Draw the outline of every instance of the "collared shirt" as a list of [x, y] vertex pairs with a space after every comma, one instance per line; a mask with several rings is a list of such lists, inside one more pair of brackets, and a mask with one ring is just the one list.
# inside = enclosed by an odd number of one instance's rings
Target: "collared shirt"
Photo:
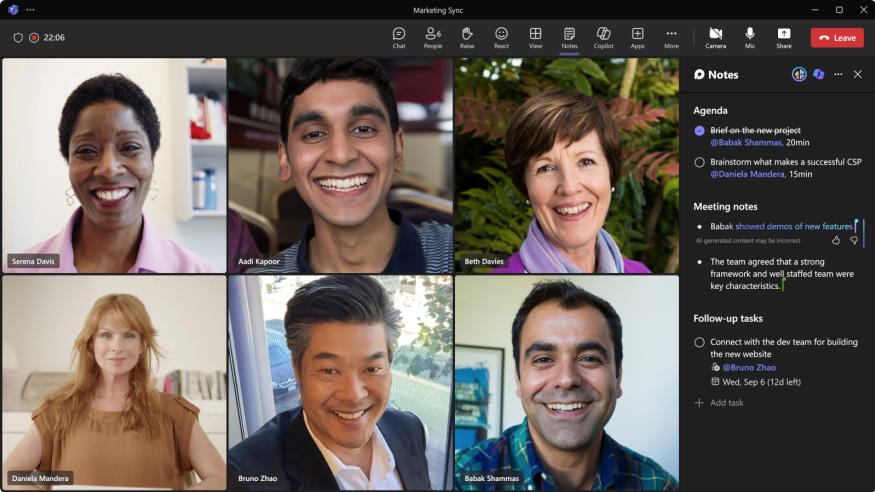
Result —
[[371, 459], [370, 480], [360, 467], [345, 464], [330, 450], [326, 447], [312, 431], [306, 413], [304, 413], [304, 421], [308, 432], [322, 454], [341, 490], [403, 490], [400, 475], [396, 468], [393, 454], [378, 427], [374, 426], [372, 437], [372, 455]]
[[[392, 221], [399, 226], [399, 233], [388, 263], [382, 272], [372, 273], [397, 274], [445, 274], [452, 273], [453, 251], [453, 227], [432, 221], [427, 221], [420, 224], [413, 224], [403, 217], [399, 211], [390, 209], [389, 214]], [[301, 273], [310, 274], [315, 273], [309, 262], [309, 242], [316, 234], [314, 225], [310, 222], [301, 240], [271, 258], [271, 266], [249, 268], [245, 273]], [[343, 272], [319, 272], [323, 273], [345, 273]]]
[[[215, 272], [215, 268], [202, 258], [160, 234], [143, 213], [143, 228], [137, 258], [127, 273], [192, 273]], [[8, 268], [5, 261], [2, 270], [9, 273], [78, 273], [75, 263], [72, 239], [74, 229], [83, 217], [83, 210], [80, 206], [73, 214], [62, 231], [45, 241], [27, 249], [22, 253], [29, 254], [60, 254], [59, 268]]]
[[[541, 463], [530, 435], [526, 418], [522, 424], [508, 428], [497, 438], [486, 439], [476, 445], [456, 453], [454, 478], [456, 490], [496, 489], [507, 490], [551, 490], [556, 488], [555, 479]], [[652, 460], [622, 446], [603, 432], [597, 473], [592, 482], [592, 490], [677, 490], [679, 484], [674, 477]], [[519, 472], [522, 479], [518, 482], [500, 482], [489, 484], [465, 483], [462, 473], [498, 473], [511, 471]]]

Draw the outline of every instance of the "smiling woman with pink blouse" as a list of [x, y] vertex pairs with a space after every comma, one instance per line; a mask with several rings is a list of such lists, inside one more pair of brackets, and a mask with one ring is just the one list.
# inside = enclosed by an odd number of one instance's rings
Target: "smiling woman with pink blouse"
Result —
[[67, 162], [70, 182], [67, 201], [72, 206], [74, 195], [81, 205], [73, 213], [63, 230], [51, 238], [24, 251], [30, 254], [60, 254], [59, 268], [9, 268], [4, 264], [4, 271], [20, 273], [65, 273], [88, 272], [123, 273], [194, 273], [215, 271], [207, 261], [160, 234], [144, 215], [142, 209], [150, 188], [154, 171], [154, 157], [160, 142], [160, 126], [156, 110], [141, 88], [121, 74], [98, 76], [85, 81], [70, 94], [63, 108], [59, 128], [60, 151]]
[[610, 205], [613, 186], [619, 176], [621, 161], [620, 141], [616, 125], [604, 105], [596, 98], [569, 91], [555, 90], [530, 98], [513, 115], [506, 134], [505, 155], [511, 179], [517, 188], [527, 197], [534, 216], [520, 250], [511, 256], [504, 267], [493, 269], [493, 273], [651, 273], [643, 263], [623, 258], [617, 243], [603, 227]]

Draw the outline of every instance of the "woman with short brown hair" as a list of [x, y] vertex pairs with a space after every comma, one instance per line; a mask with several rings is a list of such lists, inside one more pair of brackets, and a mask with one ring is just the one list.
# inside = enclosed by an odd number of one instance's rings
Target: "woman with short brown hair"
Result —
[[615, 122], [601, 101], [593, 97], [570, 91], [553, 90], [528, 99], [512, 116], [506, 135], [505, 155], [510, 176], [516, 187], [526, 196], [535, 216], [520, 250], [509, 257], [506, 266], [494, 269], [492, 273], [651, 273], [644, 264], [623, 257], [616, 243], [603, 227], [610, 205], [613, 186], [619, 177], [621, 165], [621, 144]]

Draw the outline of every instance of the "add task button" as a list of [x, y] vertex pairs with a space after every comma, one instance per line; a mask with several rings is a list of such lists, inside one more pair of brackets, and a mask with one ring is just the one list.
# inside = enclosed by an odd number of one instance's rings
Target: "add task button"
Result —
[[864, 28], [811, 28], [811, 48], [864, 48]]

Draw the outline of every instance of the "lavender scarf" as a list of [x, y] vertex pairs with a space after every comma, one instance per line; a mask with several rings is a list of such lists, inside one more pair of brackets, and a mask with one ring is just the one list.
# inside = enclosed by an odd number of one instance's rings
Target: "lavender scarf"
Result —
[[[520, 249], [520, 256], [527, 272], [532, 273], [584, 273], [556, 247], [555, 247], [542, 231], [535, 218], [531, 223], [526, 237]], [[622, 255], [617, 245], [611, 236], [603, 229], [599, 229], [596, 239], [596, 273], [624, 273], [624, 268]]]

